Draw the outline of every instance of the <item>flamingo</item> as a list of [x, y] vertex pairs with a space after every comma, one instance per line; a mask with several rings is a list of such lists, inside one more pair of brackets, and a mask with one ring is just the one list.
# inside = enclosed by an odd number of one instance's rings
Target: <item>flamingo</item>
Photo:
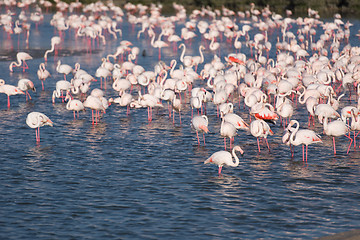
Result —
[[68, 92], [72, 87], [71, 83], [65, 80], [60, 80], [56, 82], [56, 88], [53, 92], [52, 97], [52, 102], [55, 103], [55, 98], [62, 98], [62, 102], [64, 102], [64, 98], [63, 91], [64, 91]]
[[22, 64], [23, 66], [23, 72], [25, 72], [25, 69], [28, 69], [28, 64], [27, 66], [26, 60], [29, 60], [34, 59], [28, 53], [24, 52], [18, 52], [16, 56], [17, 60], [17, 62], [11, 62], [9, 66], [10, 73], [11, 72], [13, 72], [13, 66], [20, 67]]
[[328, 123], [328, 116], [325, 115], [323, 118], [323, 128], [326, 135], [333, 137], [333, 143], [334, 155], [336, 155], [335, 137], [341, 136], [344, 135], [350, 139], [350, 143], [347, 152], [348, 153], [353, 140], [348, 136], [346, 135], [350, 130], [348, 125], [339, 118], [340, 119]]
[[71, 94], [67, 94], [65, 98], [65, 101], [68, 101], [66, 105], [66, 109], [69, 110], [73, 111], [74, 120], [76, 119], [76, 115], [75, 112], [77, 112], [77, 116], [79, 119], [79, 111], [85, 111], [85, 108], [83, 104], [80, 100], [74, 99], [69, 95]]
[[236, 129], [240, 129], [247, 130], [249, 129], [248, 125], [249, 126], [240, 116], [234, 113], [227, 113], [227, 114], [223, 116], [223, 118], [225, 121], [230, 123], [233, 124]]
[[46, 63], [47, 59], [47, 55], [55, 50], [55, 57], [57, 54], [57, 50], [55, 49], [55, 45], [56, 45], [60, 44], [61, 40], [59, 36], [55, 36], [51, 38], [51, 49], [47, 50], [44, 55], [44, 59]]
[[61, 74], [64, 74], [64, 80], [66, 80], [66, 75], [67, 75], [73, 71], [73, 68], [69, 65], [65, 64], [61, 64], [61, 61], [59, 60], [58, 59], [57, 64], [56, 71]]
[[31, 99], [31, 97], [29, 93], [28, 94], [28, 90], [33, 90], [31, 91], [36, 92], [36, 90], [34, 86], [34, 84], [31, 80], [27, 79], [20, 79], [18, 82], [18, 87], [21, 91], [25, 91], [26, 99], [27, 101], [27, 98]]
[[209, 132], [208, 127], [208, 119], [206, 115], [201, 115], [203, 116], [196, 116], [192, 118], [191, 123], [192, 127], [195, 129], [197, 137], [198, 143], [199, 146], [200, 144], [200, 142], [198, 134], [199, 130], [201, 132], [203, 132], [203, 136], [204, 144], [205, 146], [205, 137], [204, 133], [208, 133]]
[[42, 89], [44, 92], [44, 82], [47, 78], [51, 76], [51, 75], [45, 68], [45, 63], [40, 63], [39, 68], [37, 72], [37, 75], [39, 79], [40, 81], [41, 79]]
[[270, 152], [270, 148], [267, 139], [268, 134], [272, 135], [274, 134], [272, 130], [271, 130], [269, 126], [265, 121], [261, 119], [257, 119], [257, 120], [251, 122], [250, 127], [250, 131], [253, 136], [257, 137], [257, 141], [259, 153], [260, 151], [261, 153], [259, 141], [259, 137], [263, 137], [265, 139], [267, 146]]
[[5, 85], [5, 81], [2, 79], [0, 79], [0, 93], [5, 93], [7, 95], [8, 99], [8, 103], [7, 105], [9, 109], [10, 107], [10, 96], [13, 95], [22, 94], [26, 94], [17, 87], [12, 85], [6, 84]]
[[[218, 165], [218, 170], [219, 176], [221, 175], [221, 171], [223, 166], [225, 165], [233, 167], [237, 167], [239, 164], [239, 159], [236, 154], [236, 151], [239, 151], [242, 155], [244, 152], [240, 146], [234, 146], [234, 147], [232, 150], [232, 154], [226, 151], [218, 151], [212, 154], [208, 159], [204, 161], [204, 164], [206, 164], [210, 163]], [[233, 156], [235, 160], [235, 164], [233, 161], [232, 156]]]
[[[303, 145], [303, 161], [307, 162], [307, 154], [308, 146], [309, 144], [318, 143], [322, 143], [320, 136], [313, 131], [308, 129], [303, 129], [299, 130], [299, 122], [296, 120], [290, 120], [289, 125], [288, 124], [287, 129], [291, 129], [290, 132], [291, 132], [289, 140], [291, 145], [297, 146], [301, 144]], [[304, 144], [306, 147], [306, 160], [305, 161], [304, 155]], [[296, 125], [295, 129], [291, 128], [295, 123]]]
[[230, 147], [231, 149], [231, 145], [234, 140], [234, 136], [237, 134], [237, 130], [235, 126], [232, 123], [226, 122], [224, 118], [222, 120], [220, 131], [221, 136], [224, 137], [224, 147], [226, 151], [226, 138], [227, 136], [230, 140]]
[[161, 33], [156, 41], [154, 41], [155, 39], [155, 35], [153, 35], [151, 42], [151, 46], [155, 48], [158, 48], [159, 49], [159, 53], [158, 56], [160, 61], [161, 57], [161, 48], [166, 47], [168, 47], [168, 44], [161, 40], [162, 34], [164, 33]]
[[40, 141], [40, 127], [47, 125], [52, 126], [53, 126], [53, 122], [44, 114], [39, 112], [30, 112], [27, 116], [26, 120], [26, 124], [31, 128], [35, 128], [36, 138], [36, 142], [39, 143]]
[[[97, 125], [99, 116], [99, 111], [105, 111], [105, 109], [102, 102], [98, 97], [91, 95], [89, 95], [83, 103], [84, 107], [90, 108], [92, 111], [92, 125]], [[94, 116], [94, 109], [95, 111], [95, 118]], [[95, 119], [95, 122], [94, 120]]]

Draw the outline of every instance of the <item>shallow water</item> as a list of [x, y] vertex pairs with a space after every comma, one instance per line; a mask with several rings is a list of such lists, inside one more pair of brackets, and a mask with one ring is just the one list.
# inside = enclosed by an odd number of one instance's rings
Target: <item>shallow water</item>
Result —
[[[259, 239], [310, 239], [359, 227], [359, 183], [360, 149], [352, 150], [346, 155], [348, 141], [345, 137], [337, 138], [337, 156], [332, 153], [332, 139], [322, 134], [323, 144], [309, 145], [308, 162], [303, 163], [301, 147], [296, 147], [293, 159], [288, 147], [281, 143], [283, 129], [278, 122], [272, 128], [275, 134], [269, 137], [271, 152], [263, 145], [261, 153], [257, 153], [257, 141], [249, 132], [239, 131], [234, 143], [241, 146], [245, 152], [236, 168], [224, 167], [222, 176], [218, 176], [216, 166], [202, 164], [211, 154], [224, 148], [223, 141], [219, 133], [221, 123], [216, 113], [216, 107], [210, 102], [207, 106], [210, 133], [206, 135], [206, 146], [198, 146], [195, 132], [190, 128], [191, 112], [188, 102], [182, 114], [182, 125], [177, 114], [175, 124], [168, 118], [166, 103], [164, 109], [154, 109], [153, 122], [147, 122], [147, 109], [132, 109], [130, 115], [126, 116], [126, 109], [115, 105], [110, 106], [96, 127], [91, 124], [91, 110], [80, 114], [79, 120], [73, 120], [73, 116], [58, 99], [52, 105], [51, 98], [56, 82], [64, 77], [55, 71], [57, 59], [72, 66], [77, 62], [91, 74], [95, 74], [96, 69], [101, 63], [101, 58], [114, 51], [121, 40], [128, 40], [146, 52], [146, 56], [139, 56], [138, 63], [151, 71], [158, 60], [156, 50], [152, 50], [147, 39], [137, 40], [136, 35], [141, 26], [136, 26], [133, 31], [124, 17], [122, 27], [124, 36], [117, 40], [108, 35], [106, 46], [95, 44], [92, 54], [87, 53], [84, 40], [75, 38], [68, 31], [58, 57], [48, 56], [47, 69], [53, 74], [45, 83], [45, 91], [41, 91], [41, 84], [37, 77], [36, 72], [46, 49], [50, 49], [50, 39], [55, 31], [49, 23], [51, 17], [49, 13], [37, 29], [32, 25], [28, 50], [21, 41], [18, 49], [15, 35], [9, 41], [1, 31], [1, 52], [0, 77], [15, 86], [20, 78], [28, 78], [34, 81], [38, 92], [30, 93], [34, 99], [26, 101], [24, 95], [11, 97], [11, 108], [7, 109], [6, 95], [0, 95], [0, 137], [1, 141], [0, 182], [0, 235], [2, 239], [80, 239], [85, 238], [100, 239], [113, 238], [128, 239]], [[41, 144], [36, 144], [34, 130], [27, 127], [25, 121], [27, 114], [32, 111], [44, 112], [54, 123], [54, 127], [41, 127]], [[34, 59], [28, 62], [29, 70], [23, 74], [19, 68], [10, 75], [8, 67], [18, 50], [30, 52]], [[292, 119], [298, 119], [302, 128], [307, 126], [307, 112], [299, 105]], [[171, 59], [179, 59], [180, 54], [170, 48], [162, 50], [163, 61], [169, 65]], [[200, 41], [196, 39], [187, 50], [187, 55], [197, 55]], [[359, 45], [355, 35], [360, 23], [354, 20], [351, 39], [352, 45]], [[235, 111], [249, 123], [248, 111], [237, 105]], [[233, 51], [232, 46], [223, 41], [221, 58]], [[105, 97], [117, 97], [109, 83]], [[204, 63], [212, 61], [213, 55], [207, 48]], [[322, 128], [318, 122], [313, 129], [321, 134]], [[178, 22], [177, 31], [183, 26], [183, 22]], [[343, 100], [341, 108], [350, 102]], [[98, 81], [91, 88], [99, 87]], [[250, 53], [245, 46], [243, 51]], [[271, 37], [275, 42], [275, 33]]]

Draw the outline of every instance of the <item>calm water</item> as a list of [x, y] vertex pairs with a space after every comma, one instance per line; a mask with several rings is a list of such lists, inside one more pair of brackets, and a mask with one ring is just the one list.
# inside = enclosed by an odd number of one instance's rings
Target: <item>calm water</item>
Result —
[[[133, 31], [125, 19], [121, 26], [125, 37], [115, 40], [110, 35], [106, 46], [96, 44], [92, 54], [87, 54], [83, 39], [74, 40], [73, 33], [67, 32], [58, 59], [50, 55], [46, 68], [53, 74], [45, 83], [45, 91], [41, 91], [41, 84], [37, 77], [36, 72], [46, 49], [50, 49], [50, 39], [55, 31], [49, 23], [51, 16], [46, 15], [43, 23], [36, 29], [34, 23], [31, 28], [29, 49], [25, 48], [21, 35], [19, 49], [30, 53], [35, 58], [28, 62], [30, 69], [24, 74], [17, 68], [13, 74], [9, 73], [8, 66], [18, 50], [16, 35], [9, 41], [2, 30], [0, 44], [4, 60], [0, 65], [0, 77], [15, 86], [20, 78], [28, 78], [34, 81], [38, 91], [30, 94], [34, 98], [26, 103], [24, 95], [11, 97], [11, 108], [7, 109], [6, 95], [0, 94], [0, 192], [0, 239], [216, 239], [310, 239], [356, 228], [360, 225], [359, 194], [360, 149], [346, 154], [348, 141], [345, 137], [337, 138], [338, 154], [333, 156], [331, 139], [322, 134], [323, 144], [309, 146], [309, 162], [303, 164], [301, 147], [296, 147], [294, 159], [290, 155], [289, 148], [281, 143], [283, 130], [279, 123], [272, 127], [275, 135], [269, 137], [271, 154], [262, 146], [262, 152], [258, 154], [256, 140], [249, 132], [239, 131], [234, 141], [245, 150], [237, 168], [223, 167], [223, 176], [218, 176], [216, 166], [202, 164], [211, 154], [224, 148], [219, 132], [220, 121], [216, 114], [216, 108], [211, 102], [206, 106], [211, 134], [206, 135], [206, 146], [198, 146], [195, 132], [190, 129], [191, 111], [188, 100], [183, 112], [181, 126], [177, 114], [175, 124], [167, 117], [167, 108], [155, 110], [152, 123], [147, 122], [147, 109], [132, 109], [130, 115], [126, 116], [126, 109], [113, 104], [95, 127], [91, 123], [91, 110], [80, 114], [79, 120], [73, 120], [73, 116], [58, 99], [54, 106], [50, 100], [55, 83], [63, 77], [55, 71], [57, 60], [73, 66], [77, 62], [93, 76], [103, 57], [114, 52], [121, 40], [129, 40], [148, 54], [144, 57], [139, 55], [138, 63], [151, 71], [158, 60], [157, 51], [151, 48], [147, 39], [137, 40], [136, 35], [141, 26], [137, 25]], [[34, 130], [27, 127], [24, 120], [31, 110], [46, 113], [54, 123], [54, 127], [41, 127], [41, 143], [36, 145]], [[307, 126], [306, 110], [298, 106], [292, 119], [298, 119], [302, 127]], [[179, 59], [180, 54], [169, 48], [162, 51], [164, 63], [169, 64], [171, 59]], [[200, 40], [196, 39], [187, 50], [187, 55], [198, 55]], [[354, 36], [359, 28], [359, 21], [353, 21], [351, 44], [359, 45], [358, 39]], [[234, 51], [232, 45], [223, 41], [221, 58]], [[248, 110], [236, 106], [236, 112], [249, 122]], [[117, 97], [109, 84], [105, 97]], [[205, 63], [212, 60], [213, 54], [206, 48]], [[321, 134], [322, 126], [317, 122], [314, 130]], [[180, 30], [184, 23], [179, 21], [176, 30]], [[350, 104], [343, 98], [342, 107]], [[250, 53], [243, 42], [243, 51]], [[276, 31], [269, 37], [276, 39]], [[99, 87], [99, 81], [90, 87]]]

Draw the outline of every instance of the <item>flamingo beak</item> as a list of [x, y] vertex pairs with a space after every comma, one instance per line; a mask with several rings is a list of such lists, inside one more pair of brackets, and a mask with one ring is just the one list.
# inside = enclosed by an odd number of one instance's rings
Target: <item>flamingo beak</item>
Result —
[[47, 121], [47, 124], [53, 127], [53, 123], [49, 118]]

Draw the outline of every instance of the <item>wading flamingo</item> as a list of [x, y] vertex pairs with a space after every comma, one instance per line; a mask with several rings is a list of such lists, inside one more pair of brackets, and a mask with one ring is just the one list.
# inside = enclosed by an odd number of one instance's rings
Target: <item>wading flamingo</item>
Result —
[[[221, 175], [221, 171], [223, 166], [225, 165], [233, 167], [237, 167], [239, 164], [239, 159], [236, 154], [235, 151], [239, 151], [242, 155], [244, 152], [240, 146], [234, 146], [234, 147], [232, 150], [232, 154], [226, 151], [219, 151], [212, 154], [204, 163], [205, 164], [211, 163], [214, 164], [218, 165], [219, 169], [218, 170], [219, 176]], [[235, 158], [235, 162], [233, 162], [232, 156]]]
[[39, 143], [40, 141], [40, 127], [47, 125], [52, 126], [53, 126], [53, 122], [44, 114], [39, 112], [32, 112], [28, 114], [26, 120], [26, 124], [31, 128], [35, 128], [36, 138], [36, 142]]

